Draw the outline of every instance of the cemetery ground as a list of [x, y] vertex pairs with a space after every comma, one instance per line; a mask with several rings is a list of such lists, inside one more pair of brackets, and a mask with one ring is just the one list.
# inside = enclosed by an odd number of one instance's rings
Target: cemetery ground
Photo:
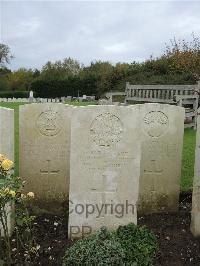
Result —
[[[141, 216], [138, 217], [138, 225], [147, 225], [156, 235], [159, 245], [159, 251], [156, 256], [154, 265], [200, 265], [200, 239], [195, 239], [190, 232], [190, 220], [192, 184], [194, 172], [195, 140], [196, 132], [191, 129], [186, 129], [184, 136], [183, 157], [182, 170], [181, 191], [179, 211], [180, 212], [172, 214], [156, 214]], [[67, 247], [71, 246], [72, 242], [67, 240], [67, 214], [63, 214], [63, 216], [56, 216], [45, 214], [36, 218], [34, 228], [34, 232], [39, 248], [39, 257], [34, 259], [34, 265], [61, 265], [61, 259]], [[18, 123], [19, 105], [23, 103], [1, 103], [0, 106], [11, 108], [15, 109], [15, 166], [16, 170], [15, 174], [19, 175], [18, 168], [19, 161], [18, 159], [19, 145], [18, 141], [19, 137], [19, 128]], [[13, 240], [13, 256], [16, 262], [21, 261], [21, 259], [24, 254], [17, 254], [15, 243]], [[76, 105], [90, 103], [72, 103]]]

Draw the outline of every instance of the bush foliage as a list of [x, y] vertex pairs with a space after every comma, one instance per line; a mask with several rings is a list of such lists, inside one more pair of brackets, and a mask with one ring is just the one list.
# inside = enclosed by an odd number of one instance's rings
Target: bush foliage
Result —
[[[115, 64], [105, 61], [94, 61], [86, 66], [82, 64], [78, 61], [72, 58], [67, 58], [53, 62], [48, 62], [39, 70], [21, 68], [15, 71], [8, 70], [3, 63], [0, 67], [0, 90], [23, 91], [27, 91], [32, 90], [36, 92], [38, 97], [49, 97], [54, 98], [64, 96], [92, 95], [100, 96], [104, 93], [110, 91], [124, 91], [126, 82], [128, 81], [133, 84], [195, 84], [200, 78], [200, 39], [192, 34], [192, 39], [188, 42], [184, 40], [172, 40], [170, 44], [166, 46], [165, 50], [159, 57], [155, 58], [151, 57], [143, 62], [135, 62], [134, 60], [130, 63], [119, 62]], [[2, 52], [4, 55], [4, 63], [9, 62], [9, 50], [2, 45]], [[0, 52], [1, 54], [1, 45]]]
[[143, 266], [152, 265], [154, 257], [158, 249], [157, 241], [153, 233], [145, 227], [140, 227], [135, 225], [132, 223], [125, 226], [121, 226], [115, 231], [109, 231], [105, 228], [101, 228], [98, 232], [88, 237], [81, 239], [74, 243], [74, 245], [67, 250], [63, 259], [63, 266], [71, 265], [94, 266], [120, 265], [124, 265]]
[[14, 98], [12, 97], [17, 98], [28, 98], [29, 96], [29, 91], [0, 91], [0, 97], [3, 98]]

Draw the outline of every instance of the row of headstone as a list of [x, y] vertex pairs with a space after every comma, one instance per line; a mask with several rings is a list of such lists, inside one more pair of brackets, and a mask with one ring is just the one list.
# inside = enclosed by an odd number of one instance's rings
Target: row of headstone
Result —
[[33, 98], [32, 101], [34, 103], [48, 103], [46, 102], [51, 103], [60, 103], [61, 100], [58, 98], [54, 99], [48, 98]]
[[55, 103], [59, 103], [61, 100], [58, 98], [55, 99], [51, 98], [35, 98], [31, 97], [33, 98], [0, 98], [0, 102], [18, 102], [29, 103], [27, 102], [36, 103], [48, 103], [46, 102]]
[[[78, 236], [90, 229], [94, 230], [103, 225], [114, 228], [121, 224], [127, 223], [131, 221], [137, 222], [137, 210], [142, 213], [163, 212], [177, 211], [180, 185], [180, 177], [184, 113], [183, 109], [175, 106], [155, 104], [149, 104], [124, 107], [120, 106], [101, 106], [73, 107], [60, 104], [50, 104], [28, 104], [20, 107], [20, 176], [26, 179], [26, 190], [35, 192], [36, 198], [35, 206], [39, 209], [52, 210], [59, 210], [62, 206], [65, 210], [69, 198], [69, 232], [74, 233]], [[14, 153], [14, 115], [13, 110], [0, 107], [0, 151], [13, 161]], [[200, 236], [200, 116], [198, 121], [195, 170], [191, 230], [195, 236]], [[11, 207], [7, 206], [9, 225], [12, 229]], [[0, 224], [0, 231], [2, 234], [2, 228]]]
[[29, 102], [29, 98], [0, 98], [0, 102], [25, 102], [23, 103]]
[[[140, 213], [167, 212], [177, 210], [180, 187], [182, 145], [184, 129], [184, 109], [170, 105], [150, 104], [131, 106], [101, 106], [73, 107], [60, 104], [33, 104], [20, 106], [20, 175], [27, 180], [26, 191], [34, 191], [36, 195], [36, 202], [37, 210], [47, 209], [51, 211], [58, 211], [64, 207], [69, 196], [71, 209], [69, 219], [70, 228], [83, 226], [98, 228], [102, 224], [115, 227], [119, 224], [137, 220], [137, 208]], [[111, 214], [112, 220], [109, 215], [105, 215], [106, 210], [101, 211], [105, 213], [98, 216], [98, 210], [103, 206], [111, 205], [118, 213], [120, 208], [128, 208], [135, 213], [123, 214], [123, 218], [119, 220], [117, 213]], [[88, 208], [95, 211], [86, 219], [87, 214], [83, 211]]]

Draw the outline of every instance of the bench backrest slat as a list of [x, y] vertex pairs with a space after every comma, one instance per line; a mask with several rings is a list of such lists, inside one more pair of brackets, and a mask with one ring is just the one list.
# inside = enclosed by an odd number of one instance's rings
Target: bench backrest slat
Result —
[[142, 100], [150, 102], [152, 101], [155, 102], [156, 100], [161, 102], [172, 103], [175, 98], [176, 95], [194, 95], [196, 91], [200, 91], [199, 88], [200, 88], [198, 84], [192, 85], [131, 85], [128, 81], [126, 84], [126, 100]]

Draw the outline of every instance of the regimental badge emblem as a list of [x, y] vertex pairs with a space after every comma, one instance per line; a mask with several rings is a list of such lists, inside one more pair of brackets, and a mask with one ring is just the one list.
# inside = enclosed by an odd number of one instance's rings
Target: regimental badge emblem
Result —
[[169, 125], [169, 120], [167, 115], [160, 111], [152, 111], [148, 113], [147, 113], [144, 118], [144, 129], [147, 134], [152, 137], [159, 137], [163, 135], [167, 132]]
[[99, 146], [109, 147], [114, 145], [121, 141], [122, 136], [123, 132], [123, 126], [121, 120], [115, 115], [108, 112], [99, 115], [95, 118], [91, 125], [90, 130], [90, 134], [93, 141]]
[[45, 136], [54, 136], [60, 133], [60, 132], [62, 128], [63, 122], [62, 118], [59, 114], [59, 113], [51, 109], [48, 109], [40, 114], [37, 119], [36, 122], [36, 126], [40, 133]]

